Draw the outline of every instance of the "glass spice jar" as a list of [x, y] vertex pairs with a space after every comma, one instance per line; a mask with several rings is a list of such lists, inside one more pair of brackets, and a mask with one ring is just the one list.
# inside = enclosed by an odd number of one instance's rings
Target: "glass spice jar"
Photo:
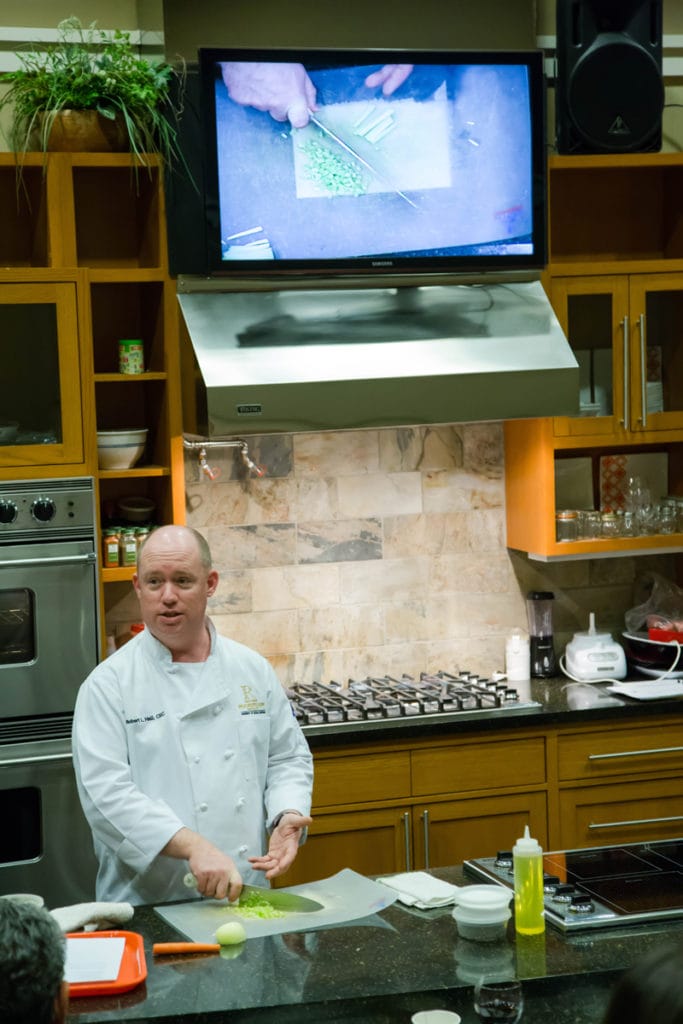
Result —
[[579, 539], [579, 518], [577, 510], [558, 510], [556, 513], [556, 538], [557, 542], [575, 541]]
[[614, 512], [608, 511], [604, 511], [601, 516], [602, 530], [602, 537], [614, 539], [620, 536], [620, 524], [618, 516]]
[[120, 537], [119, 530], [114, 528], [108, 528], [103, 531], [103, 568], [110, 568], [118, 567], [120, 564]]
[[137, 563], [137, 547], [135, 531], [133, 528], [125, 528], [121, 531], [120, 538], [120, 564], [123, 566], [135, 566]]
[[596, 510], [588, 510], [583, 514], [582, 523], [582, 536], [586, 539], [593, 539], [602, 537], [602, 524], [601, 513]]
[[148, 526], [143, 526], [135, 528], [136, 546], [136, 556], [139, 554], [141, 546], [149, 536], [151, 531]]

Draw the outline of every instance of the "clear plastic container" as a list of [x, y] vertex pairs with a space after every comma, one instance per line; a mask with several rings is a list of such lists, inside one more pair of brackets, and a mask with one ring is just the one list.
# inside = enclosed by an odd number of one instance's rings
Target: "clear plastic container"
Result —
[[456, 922], [459, 934], [466, 939], [482, 942], [490, 942], [499, 941], [505, 937], [508, 923], [511, 913], [509, 905], [513, 895], [509, 889], [498, 884], [465, 886], [456, 893], [456, 903], [452, 915]]

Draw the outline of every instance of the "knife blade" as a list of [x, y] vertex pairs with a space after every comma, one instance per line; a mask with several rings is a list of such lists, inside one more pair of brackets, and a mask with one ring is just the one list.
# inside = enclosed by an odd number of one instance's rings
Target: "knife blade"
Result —
[[419, 207], [403, 192], [398, 188], [388, 175], [380, 171], [369, 162], [350, 146], [335, 132], [321, 121], [317, 116], [309, 112], [310, 121], [314, 124], [325, 134], [341, 147], [351, 156], [358, 161], [377, 178], [382, 181], [411, 206], [416, 209]]
[[[316, 900], [283, 890], [273, 889], [245, 884], [242, 889], [242, 895], [246, 896], [250, 893], [256, 894], [276, 910], [287, 912], [310, 913], [323, 909], [323, 905]], [[189, 871], [184, 877], [183, 881], [187, 888], [196, 889], [197, 885], [196, 877]], [[239, 904], [233, 902], [233, 907]]]

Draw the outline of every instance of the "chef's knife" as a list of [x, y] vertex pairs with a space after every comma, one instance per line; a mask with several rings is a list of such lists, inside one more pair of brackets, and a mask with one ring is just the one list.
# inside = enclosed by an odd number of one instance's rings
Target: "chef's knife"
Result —
[[358, 161], [377, 178], [383, 181], [393, 191], [415, 209], [417, 209], [417, 205], [403, 192], [399, 189], [389, 177], [375, 167], [344, 141], [340, 136], [321, 121], [314, 114], [309, 112], [310, 120], [315, 125], [325, 134], [341, 147], [351, 156]]
[[[309, 913], [323, 909], [323, 905], [315, 900], [282, 890], [260, 887], [244, 884], [242, 890], [242, 896], [246, 896], [250, 893], [255, 893], [274, 909], [284, 912], [290, 912]], [[197, 881], [193, 874], [189, 871], [184, 877], [184, 883], [187, 888], [197, 888]], [[238, 902], [233, 902], [232, 906], [239, 906]]]

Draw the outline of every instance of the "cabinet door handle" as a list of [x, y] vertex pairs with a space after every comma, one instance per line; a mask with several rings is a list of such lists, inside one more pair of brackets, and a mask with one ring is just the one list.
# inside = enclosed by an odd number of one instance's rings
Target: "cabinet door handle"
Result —
[[645, 819], [626, 820], [614, 822], [590, 823], [588, 826], [589, 830], [607, 829], [648, 824], [654, 824], [669, 823], [683, 821], [683, 816], [673, 816], [669, 817], [661, 817]]
[[644, 429], [647, 425], [647, 388], [646, 383], [647, 377], [646, 368], [646, 334], [645, 315], [641, 313], [639, 320], [640, 354], [641, 376], [641, 421]]
[[425, 868], [430, 868], [429, 843], [429, 812], [426, 808], [422, 813], [424, 844], [424, 854]]
[[405, 867], [408, 872], [412, 869], [410, 843], [410, 813], [406, 811], [403, 815], [405, 852]]
[[629, 317], [625, 315], [622, 322], [623, 330], [623, 420], [623, 425], [626, 430], [630, 430], [629, 398], [630, 398], [629, 375]]
[[603, 760], [626, 757], [648, 756], [652, 755], [683, 752], [683, 746], [673, 746], [675, 747], [658, 748], [607, 753], [595, 754], [588, 754], [588, 761]]

